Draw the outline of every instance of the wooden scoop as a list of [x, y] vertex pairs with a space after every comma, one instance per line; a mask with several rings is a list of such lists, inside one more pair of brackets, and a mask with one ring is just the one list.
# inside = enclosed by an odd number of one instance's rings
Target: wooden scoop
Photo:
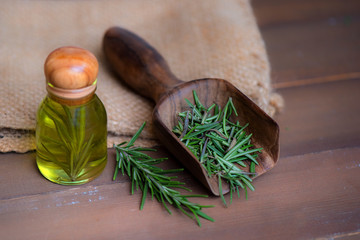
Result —
[[[181, 143], [176, 135], [172, 133], [172, 129], [177, 123], [178, 113], [189, 109], [184, 99], [193, 100], [192, 90], [196, 91], [201, 102], [206, 106], [216, 103], [223, 107], [231, 96], [238, 113], [238, 117], [233, 117], [233, 121], [237, 120], [243, 125], [250, 123], [246, 130], [253, 135], [251, 141], [257, 147], [263, 148], [262, 152], [257, 159], [259, 164], [256, 168], [257, 177], [274, 167], [278, 159], [279, 153], [279, 128], [276, 122], [265, 113], [253, 102], [230, 83], [223, 79], [207, 78], [194, 80], [187, 82], [182, 81], [176, 78], [161, 55], [144, 40], [130, 31], [117, 27], [113, 27], [106, 31], [103, 41], [103, 50], [110, 65], [122, 81], [140, 94], [153, 100], [156, 104], [153, 114], [153, 122], [159, 139], [172, 154], [202, 183], [215, 195], [219, 197], [219, 189], [217, 177], [210, 178], [196, 157]], [[229, 186], [224, 183], [223, 194], [229, 192]]]

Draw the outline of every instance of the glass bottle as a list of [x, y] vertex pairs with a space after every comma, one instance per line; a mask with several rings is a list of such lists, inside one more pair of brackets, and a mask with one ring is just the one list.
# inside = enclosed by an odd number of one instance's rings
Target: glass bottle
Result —
[[88, 51], [77, 47], [63, 47], [57, 49], [50, 53], [45, 62], [44, 68], [46, 79], [46, 88], [48, 93], [40, 105], [37, 114], [36, 137], [36, 159], [37, 165], [42, 175], [49, 180], [56, 183], [64, 185], [76, 185], [88, 182], [100, 175], [107, 163], [107, 118], [105, 109], [102, 103], [95, 93], [97, 80], [98, 68], [98, 63], [94, 55]]

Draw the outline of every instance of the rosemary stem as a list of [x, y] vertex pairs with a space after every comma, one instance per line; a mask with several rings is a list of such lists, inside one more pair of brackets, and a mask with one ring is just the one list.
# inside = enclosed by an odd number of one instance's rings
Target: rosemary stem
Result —
[[184, 169], [174, 169], [166, 170], [154, 165], [166, 161], [166, 158], [161, 158], [155, 159], [145, 153], [147, 151], [155, 151], [154, 149], [148, 148], [135, 147], [134, 144], [141, 132], [144, 128], [146, 123], [144, 123], [128, 143], [125, 142], [114, 146], [116, 153], [116, 163], [113, 179], [114, 181], [121, 169], [122, 174], [127, 174], [131, 181], [131, 194], [139, 188], [142, 190], [142, 196], [140, 206], [140, 210], [143, 209], [146, 199], [147, 194], [150, 192], [151, 198], [156, 198], [158, 202], [162, 203], [166, 210], [171, 214], [171, 212], [166, 203], [166, 202], [178, 209], [190, 218], [195, 219], [198, 225], [201, 226], [200, 217], [210, 221], [214, 221], [213, 219], [202, 212], [202, 208], [214, 207], [207, 205], [201, 205], [197, 203], [190, 202], [187, 198], [190, 197], [208, 197], [205, 195], [183, 195], [178, 191], [175, 188], [191, 191], [191, 190], [183, 186], [183, 182], [172, 180], [175, 178], [164, 174], [182, 171]]

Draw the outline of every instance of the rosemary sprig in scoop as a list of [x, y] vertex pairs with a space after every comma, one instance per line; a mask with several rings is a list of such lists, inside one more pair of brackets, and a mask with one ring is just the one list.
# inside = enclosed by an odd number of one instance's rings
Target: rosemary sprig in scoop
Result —
[[166, 210], [171, 214], [171, 212], [166, 203], [166, 202], [177, 208], [187, 216], [193, 219], [195, 217], [198, 225], [201, 226], [200, 217], [210, 221], [214, 221], [211, 217], [202, 212], [202, 208], [208, 208], [212, 207], [191, 202], [186, 198], [193, 197], [209, 197], [205, 195], [183, 195], [173, 188], [184, 189], [188, 191], [192, 191], [184, 186], [183, 182], [172, 180], [177, 177], [166, 176], [165, 174], [173, 173], [182, 171], [184, 169], [179, 169], [165, 170], [155, 165], [164, 161], [167, 158], [161, 158], [155, 159], [144, 153], [147, 151], [156, 151], [155, 149], [138, 147], [134, 146], [134, 143], [146, 125], [145, 121], [143, 124], [129, 142], [124, 142], [114, 146], [116, 150], [116, 159], [117, 163], [115, 169], [113, 180], [115, 180], [118, 173], [127, 174], [131, 180], [131, 194], [133, 194], [135, 189], [137, 190], [140, 188], [143, 193], [140, 206], [140, 210], [143, 209], [147, 194], [151, 194], [152, 199], [155, 197], [158, 201], [162, 203]]
[[[230, 186], [230, 203], [232, 200], [232, 195], [236, 192], [239, 197], [239, 187], [245, 190], [245, 195], [247, 199], [247, 188], [254, 191], [253, 185], [251, 184], [252, 180], [250, 176], [255, 175], [255, 166], [258, 165], [257, 158], [257, 153], [261, 152], [261, 148], [253, 148], [251, 141], [251, 134], [247, 135], [245, 129], [248, 125], [241, 126], [238, 122], [234, 123], [229, 120], [232, 113], [238, 115], [230, 97], [223, 110], [215, 103], [207, 108], [201, 103], [195, 91], [193, 90], [194, 104], [187, 99], [185, 99], [190, 109], [186, 111], [179, 113], [179, 120], [173, 131], [197, 158], [205, 169], [210, 177], [215, 176], [218, 178], [219, 192], [222, 200], [226, 207], [226, 202], [222, 192], [222, 181], [227, 181]], [[249, 167], [250, 172], [246, 172], [239, 167]]]

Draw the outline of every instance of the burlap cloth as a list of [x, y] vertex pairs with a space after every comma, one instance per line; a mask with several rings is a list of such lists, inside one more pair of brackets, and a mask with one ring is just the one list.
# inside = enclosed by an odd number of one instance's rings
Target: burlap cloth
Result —
[[121, 0], [117, 1], [2, 1], [0, 11], [0, 152], [26, 152], [35, 148], [35, 140], [34, 131], [36, 123], [36, 112], [39, 104], [46, 94], [43, 66], [46, 57], [53, 50], [61, 46], [72, 45], [90, 50], [97, 56], [100, 66], [97, 94], [105, 105], [108, 115], [108, 145], [129, 139], [145, 120], [149, 126], [144, 130], [139, 144], [152, 145], [157, 143], [151, 124], [151, 113], [154, 105], [151, 101], [139, 96], [123, 85], [108, 71], [101, 47], [103, 34], [109, 27], [117, 25], [128, 29], [143, 37], [161, 53], [168, 62], [174, 74], [184, 81], [207, 77], [213, 77], [226, 79], [239, 88], [269, 114], [273, 115], [281, 105], [282, 97], [272, 92], [270, 84], [270, 70], [264, 43], [259, 32], [250, 4], [248, 0], [131, 0]]

